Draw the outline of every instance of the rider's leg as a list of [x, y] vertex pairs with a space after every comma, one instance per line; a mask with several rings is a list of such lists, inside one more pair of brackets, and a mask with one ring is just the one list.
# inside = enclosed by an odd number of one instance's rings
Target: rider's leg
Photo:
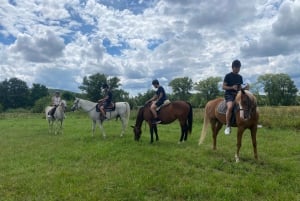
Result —
[[232, 115], [233, 103], [232, 101], [228, 101], [226, 104], [227, 108], [226, 115], [226, 124], [225, 133], [226, 135], [230, 134], [231, 130], [230, 123], [231, 117]]
[[106, 114], [105, 113], [104, 106], [103, 104], [100, 108], [100, 119], [102, 120], [106, 119]]

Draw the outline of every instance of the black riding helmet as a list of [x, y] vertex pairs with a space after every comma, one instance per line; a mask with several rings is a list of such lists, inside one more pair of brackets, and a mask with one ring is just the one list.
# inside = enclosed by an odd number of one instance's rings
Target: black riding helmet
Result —
[[152, 81], [152, 85], [159, 85], [159, 81], [156, 79]]

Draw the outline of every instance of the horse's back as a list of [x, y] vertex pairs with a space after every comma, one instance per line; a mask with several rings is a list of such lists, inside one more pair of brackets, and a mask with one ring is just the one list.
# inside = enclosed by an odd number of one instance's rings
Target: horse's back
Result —
[[207, 109], [205, 110], [209, 109], [207, 110], [214, 109], [218, 106], [220, 102], [224, 101], [224, 98], [217, 98], [212, 100], [211, 100], [206, 103], [205, 109]]
[[124, 118], [129, 119], [130, 114], [131, 110], [130, 112], [130, 106], [128, 102], [116, 102], [115, 105], [116, 112], [122, 117], [126, 117]]
[[[185, 118], [188, 117], [189, 114], [191, 109], [191, 105], [187, 102], [178, 100], [179, 101], [171, 101], [171, 103], [165, 106], [160, 109], [159, 114], [160, 118], [167, 123], [169, 123], [176, 120], [179, 117]], [[152, 114], [149, 107], [149, 112], [152, 117]]]
[[218, 98], [208, 101], [205, 107], [205, 114], [210, 118], [215, 118], [216, 116], [216, 110], [219, 104], [223, 101], [224, 101], [224, 98]]

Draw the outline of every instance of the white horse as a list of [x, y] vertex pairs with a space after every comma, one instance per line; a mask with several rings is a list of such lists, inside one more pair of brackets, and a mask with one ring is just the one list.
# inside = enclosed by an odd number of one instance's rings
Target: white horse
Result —
[[65, 100], [62, 100], [58, 106], [57, 107], [53, 116], [55, 117], [53, 118], [48, 116], [49, 111], [55, 107], [53, 106], [47, 106], [45, 109], [46, 120], [48, 121], [49, 128], [48, 132], [50, 133], [59, 134], [57, 133], [62, 133], [63, 123], [65, 117], [64, 112], [67, 105]]
[[[78, 109], [81, 108], [86, 112], [88, 112], [90, 119], [91, 117], [92, 123], [92, 136], [94, 136], [95, 128], [97, 122], [104, 138], [106, 137], [106, 134], [102, 125], [103, 122], [100, 119], [100, 113], [96, 109], [98, 103], [93, 102], [86, 100], [78, 98], [75, 98], [74, 104], [73, 105], [71, 109], [73, 111]], [[125, 133], [126, 128], [129, 120], [130, 112], [130, 107], [128, 102], [116, 102], [115, 105], [115, 110], [111, 111], [106, 111], [106, 116], [108, 121], [109, 120], [113, 118], [121, 117], [120, 118], [122, 122], [122, 130], [120, 136], [122, 137]]]

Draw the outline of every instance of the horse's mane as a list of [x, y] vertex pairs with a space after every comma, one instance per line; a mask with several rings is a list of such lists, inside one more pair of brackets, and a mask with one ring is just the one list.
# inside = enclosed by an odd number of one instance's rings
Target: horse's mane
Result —
[[137, 121], [139, 119], [143, 119], [143, 115], [145, 107], [146, 106], [142, 106], [138, 111], [137, 117]]

